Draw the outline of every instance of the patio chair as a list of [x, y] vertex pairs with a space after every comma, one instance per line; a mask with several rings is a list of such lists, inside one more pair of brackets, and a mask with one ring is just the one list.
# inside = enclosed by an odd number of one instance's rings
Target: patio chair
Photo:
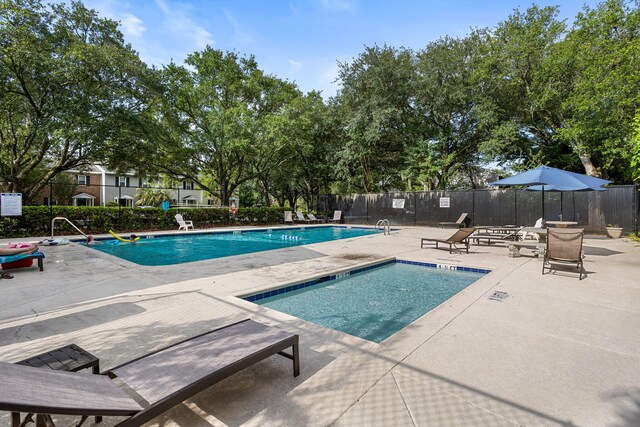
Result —
[[[38, 264], [39, 270], [43, 272], [43, 260], [45, 256], [42, 252], [37, 251], [30, 253], [23, 253], [12, 255], [0, 256], [0, 264], [2, 264], [2, 269], [4, 270], [13, 268], [17, 268], [22, 266], [20, 262], [23, 260], [36, 259]], [[31, 263], [29, 261], [29, 266]]]
[[440, 227], [443, 228], [446, 226], [457, 227], [459, 228], [464, 226], [467, 225], [468, 217], [468, 213], [462, 213], [456, 222], [439, 222]]
[[[21, 412], [36, 413], [36, 426], [53, 426], [50, 414], [82, 416], [79, 426], [88, 416], [125, 416], [130, 417], [116, 425], [122, 427], [140, 426], [193, 396], [226, 378], [274, 354], [279, 354], [293, 360], [293, 375], [300, 374], [298, 336], [248, 319], [186, 340], [151, 353], [114, 368], [101, 375], [82, 374], [37, 368], [0, 362], [0, 410], [12, 411], [12, 426], [17, 427], [29, 421], [21, 419]], [[113, 381], [116, 377], [125, 387], [120, 387]], [[291, 354], [283, 352], [289, 347], [293, 348]]]
[[342, 211], [338, 210], [337, 210], [333, 212], [335, 213], [334, 214], [333, 218], [329, 219], [328, 218], [328, 222], [333, 223], [340, 223], [341, 221], [342, 215]]
[[481, 241], [482, 241], [490, 245], [495, 242], [511, 242], [519, 239], [518, 233], [522, 230], [519, 228], [508, 229], [506, 228], [499, 228], [502, 232], [490, 232], [476, 233], [470, 236], [470, 239], [479, 245]]
[[189, 227], [193, 229], [194, 228], [193, 223], [192, 221], [186, 221], [184, 220], [182, 215], [181, 214], [177, 214], [176, 213], [175, 218], [179, 225], [179, 229], [178, 230], [184, 229], [186, 232], [189, 228]]
[[308, 223], [310, 221], [306, 218], [305, 218], [303, 213], [299, 211], [296, 211], [296, 221], [304, 222]]
[[452, 253], [454, 246], [458, 250], [462, 250], [456, 245], [461, 244], [465, 246], [467, 254], [469, 251], [469, 237], [476, 229], [472, 227], [470, 228], [462, 228], [456, 231], [450, 238], [446, 239], [422, 238], [421, 241], [421, 248], [425, 248], [425, 243], [434, 243], [436, 244], [435, 248], [438, 248], [439, 243], [448, 244], [449, 246], [449, 253]]
[[308, 221], [310, 222], [314, 222], [321, 223], [325, 220], [317, 218], [316, 218], [314, 214], [312, 213], [307, 213]]
[[[522, 240], [532, 239], [538, 241], [540, 241], [540, 237], [539, 233], [523, 231], [521, 237]], [[533, 228], [537, 228], [541, 229], [545, 228], [545, 223], [543, 218], [539, 218], [535, 223], [533, 227]]]
[[292, 223], [294, 222], [292, 216], [292, 211], [284, 211], [284, 223]]
[[543, 262], [542, 273], [544, 275], [546, 270], [557, 270], [557, 268], [553, 268], [553, 264], [564, 265], [575, 265], [579, 273], [579, 279], [582, 280], [584, 274], [586, 278], [586, 272], [583, 265], [583, 250], [582, 252], [584, 229], [561, 229], [547, 229], [547, 233], [546, 250]]

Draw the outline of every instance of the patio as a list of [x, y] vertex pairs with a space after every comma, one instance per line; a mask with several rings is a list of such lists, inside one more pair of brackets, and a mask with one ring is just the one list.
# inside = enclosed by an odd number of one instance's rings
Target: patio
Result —
[[[148, 425], [187, 426], [231, 426], [474, 425], [593, 425], [628, 426], [640, 424], [640, 262], [640, 248], [634, 242], [586, 236], [585, 243], [587, 279], [579, 281], [576, 274], [541, 275], [541, 262], [534, 257], [509, 258], [506, 246], [471, 246], [470, 254], [449, 254], [447, 250], [420, 249], [419, 237], [449, 237], [452, 230], [406, 226], [388, 236], [377, 235], [167, 267], [137, 266], [76, 244], [46, 248], [45, 271], [16, 271], [14, 280], [0, 280], [0, 360], [10, 362], [73, 342], [99, 356], [102, 370], [174, 342], [247, 317], [300, 334], [302, 375], [292, 378], [288, 359], [272, 357], [203, 392]], [[493, 271], [383, 343], [376, 344], [263, 308], [234, 297], [243, 294], [392, 256], [411, 260], [489, 268]], [[508, 292], [509, 297], [499, 302], [487, 298], [496, 290]], [[118, 419], [107, 417], [101, 425], [114, 425]], [[0, 424], [8, 424], [9, 414], [1, 413]]]

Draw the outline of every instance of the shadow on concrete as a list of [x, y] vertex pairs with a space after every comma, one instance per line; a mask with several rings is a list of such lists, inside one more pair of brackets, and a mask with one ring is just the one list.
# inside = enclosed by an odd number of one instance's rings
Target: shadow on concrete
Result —
[[583, 250], [585, 254], [585, 255], [602, 256], [610, 256], [624, 253], [622, 252], [613, 250], [606, 248], [587, 246], [583, 246]]
[[[573, 423], [536, 410], [485, 391], [459, 382], [423, 369], [402, 363], [408, 355], [401, 360], [397, 360], [378, 353], [369, 352], [362, 348], [347, 344], [342, 344], [344, 353], [353, 355], [360, 354], [389, 363], [389, 370], [382, 376], [374, 369], [369, 370], [364, 366], [359, 365], [346, 368], [340, 380], [329, 384], [325, 382], [316, 388], [305, 387], [303, 395], [331, 396], [334, 391], [338, 396], [340, 391], [347, 384], [356, 382], [363, 383], [371, 382], [372, 387], [393, 369], [399, 366], [416, 374], [416, 379], [425, 380], [428, 384], [424, 388], [446, 388], [447, 393], [457, 396], [467, 396], [466, 401], [472, 401], [479, 407], [478, 411], [488, 411], [522, 425], [553, 425], [569, 427], [574, 427]], [[288, 420], [295, 425], [305, 425], [311, 423], [317, 424], [318, 420], [311, 414], [306, 414], [308, 408], [301, 407], [297, 412], [295, 408], [295, 399], [282, 399], [280, 406], [285, 409], [280, 410], [276, 408], [275, 413], [290, 413], [296, 414], [295, 420]], [[448, 408], [444, 407], [437, 409], [442, 413], [446, 413], [451, 425], [464, 424], [467, 420], [468, 413], [458, 411], [458, 405]], [[305, 328], [301, 327], [299, 321], [283, 323], [281, 319], [275, 319], [261, 311], [257, 316], [283, 325], [283, 329], [300, 334], [302, 340], [305, 335]], [[205, 411], [211, 410], [217, 417], [220, 409], [216, 409], [220, 402], [208, 402]], [[239, 420], [231, 418], [221, 419], [228, 425], [233, 426], [240, 425]], [[344, 412], [334, 419], [326, 420], [328, 425], [333, 425]], [[224, 302], [243, 310], [241, 305], [236, 305], [230, 300], [224, 300]], [[433, 404], [442, 405], [442, 401], [435, 396]], [[356, 401], [361, 400], [370, 388], [368, 388]], [[276, 402], [269, 402], [268, 406], [272, 408], [276, 406]], [[368, 371], [372, 372], [372, 378], [366, 378]], [[303, 351], [312, 351], [302, 345]], [[279, 423], [288, 423], [279, 418]], [[406, 328], [414, 328], [411, 324]], [[375, 420], [368, 420], [370, 424]], [[303, 372], [306, 367], [302, 365]], [[314, 352], [317, 356], [321, 354]], [[206, 395], [206, 391], [201, 394]]]
[[619, 407], [618, 412], [620, 419], [613, 422], [611, 425], [617, 427], [633, 427], [640, 426], [640, 388], [625, 391], [610, 393], [607, 397], [615, 403]]
[[93, 326], [136, 315], [145, 311], [145, 309], [136, 304], [127, 302], [122, 302], [107, 305], [62, 316], [34, 322], [18, 326], [0, 329], [0, 346], [39, 339], [59, 334], [63, 334], [78, 331]]

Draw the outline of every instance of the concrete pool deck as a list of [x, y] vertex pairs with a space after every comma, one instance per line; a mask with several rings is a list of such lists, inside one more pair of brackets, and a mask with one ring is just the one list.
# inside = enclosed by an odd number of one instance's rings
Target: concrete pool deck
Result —
[[[41, 248], [46, 255], [44, 273], [34, 268], [14, 271], [14, 280], [0, 280], [0, 360], [12, 362], [74, 341], [100, 358], [103, 370], [171, 343], [247, 317], [300, 334], [302, 374], [294, 379], [288, 359], [274, 356], [216, 385], [154, 420], [148, 425], [179, 426], [313, 426], [534, 425], [633, 426], [640, 425], [640, 248], [633, 242], [586, 236], [585, 241], [587, 278], [581, 281], [571, 272], [541, 276], [541, 261], [533, 257], [509, 258], [506, 246], [472, 246], [469, 254], [449, 254], [447, 250], [420, 249], [419, 237], [448, 237], [453, 231], [420, 227], [404, 227], [388, 236], [376, 235], [179, 265], [155, 267], [138, 266], [77, 244]], [[234, 297], [288, 282], [302, 280], [388, 257], [492, 269], [491, 273], [379, 345], [246, 302]], [[510, 294], [503, 302], [487, 298], [497, 289]], [[0, 425], [9, 424], [7, 412], [0, 414]], [[107, 417], [102, 425], [114, 425], [118, 418]]]

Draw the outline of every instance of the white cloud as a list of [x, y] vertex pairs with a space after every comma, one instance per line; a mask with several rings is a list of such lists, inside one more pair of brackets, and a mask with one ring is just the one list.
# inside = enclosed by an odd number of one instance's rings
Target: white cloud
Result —
[[170, 10], [167, 4], [164, 0], [155, 0], [156, 5], [158, 6], [161, 11], [165, 14], [169, 14], [170, 12]]
[[87, 1], [87, 6], [98, 11], [102, 17], [104, 17], [120, 22], [119, 28], [125, 37], [141, 37], [146, 30], [142, 20], [137, 16], [131, 13], [123, 11], [127, 7], [117, 0], [105, 0], [101, 1]]
[[209, 45], [213, 45], [214, 41], [210, 32], [203, 27], [196, 24], [194, 20], [188, 15], [189, 9], [189, 5], [183, 5], [175, 7], [171, 5], [164, 0], [155, 0], [156, 5], [164, 14], [166, 22], [165, 29], [171, 33], [177, 39], [186, 39], [190, 41], [196, 49], [202, 49]]
[[121, 28], [122, 31], [125, 36], [140, 37], [146, 29], [144, 25], [143, 26], [143, 21], [136, 16], [130, 13], [123, 13], [121, 20], [120, 18]]
[[290, 59], [289, 58], [288, 62], [291, 66], [291, 72], [295, 73], [299, 71], [303, 68], [304, 64], [294, 60]]

